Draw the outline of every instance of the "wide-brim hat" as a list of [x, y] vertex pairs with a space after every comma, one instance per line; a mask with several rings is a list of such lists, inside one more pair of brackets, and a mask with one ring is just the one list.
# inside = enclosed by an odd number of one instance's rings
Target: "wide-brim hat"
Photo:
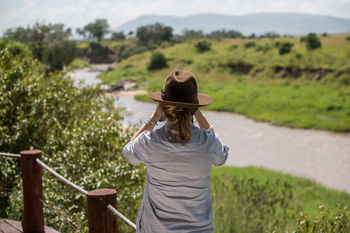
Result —
[[151, 99], [161, 103], [181, 107], [196, 108], [208, 105], [213, 101], [212, 97], [208, 95], [199, 93], [198, 94], [197, 83], [193, 73], [189, 71], [175, 70], [170, 73], [166, 79], [165, 83], [162, 90], [157, 92], [150, 93], [149, 96]]

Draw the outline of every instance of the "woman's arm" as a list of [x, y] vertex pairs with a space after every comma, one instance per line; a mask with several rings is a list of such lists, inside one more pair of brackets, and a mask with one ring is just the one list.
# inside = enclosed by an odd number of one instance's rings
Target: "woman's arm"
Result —
[[152, 114], [150, 118], [146, 121], [134, 135], [131, 140], [132, 141], [136, 139], [138, 135], [140, 135], [143, 131], [147, 130], [152, 131], [159, 120], [163, 115], [164, 114], [162, 108], [160, 104], [158, 102], [156, 109]]
[[200, 109], [198, 107], [198, 109], [195, 113], [194, 115], [197, 120], [199, 127], [205, 129], [209, 129], [211, 126], [206, 118]]

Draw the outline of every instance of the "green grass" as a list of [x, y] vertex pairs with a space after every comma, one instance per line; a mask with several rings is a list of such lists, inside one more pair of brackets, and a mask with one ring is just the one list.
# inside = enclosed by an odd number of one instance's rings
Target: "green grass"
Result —
[[[312, 217], [314, 217], [318, 214], [320, 205], [327, 206], [332, 211], [336, 210], [339, 203], [350, 207], [350, 194], [328, 188], [310, 179], [296, 176], [263, 168], [250, 166], [246, 167], [239, 167], [223, 166], [221, 167], [213, 167], [211, 175], [212, 178], [218, 177], [223, 182], [233, 176], [240, 178], [245, 177], [257, 179], [259, 182], [264, 183], [269, 180], [273, 184], [277, 179], [282, 183], [287, 182], [292, 186], [293, 194], [293, 204], [302, 208], [303, 211], [307, 213]], [[212, 188], [215, 189], [215, 184], [212, 183]]]
[[[146, 52], [132, 56], [118, 64], [112, 71], [104, 73], [99, 76], [105, 83], [114, 83], [120, 80], [133, 80], [139, 83], [146, 83], [147, 92], [158, 91], [162, 88], [165, 77], [173, 69], [191, 70], [196, 76], [200, 92], [206, 93], [214, 97], [214, 101], [207, 109], [240, 113], [258, 121], [264, 121], [276, 125], [300, 128], [310, 128], [334, 131], [350, 131], [350, 47], [345, 39], [346, 35], [333, 35], [321, 38], [322, 48], [312, 51], [307, 51], [305, 44], [300, 42], [300, 38], [254, 39], [233, 39], [211, 40], [212, 46], [210, 51], [200, 53], [196, 51], [195, 45], [196, 41], [191, 41], [179, 44], [166, 48], [157, 50], [166, 56], [169, 68], [156, 71], [148, 71], [147, 66], [152, 52]], [[279, 41], [288, 41], [294, 43], [291, 53], [281, 56], [275, 44]], [[255, 40], [256, 46], [245, 49], [244, 43]], [[139, 100], [146, 100], [145, 96], [138, 96]]]
[[[234, 167], [225, 166], [221, 167], [213, 167], [211, 175], [211, 192], [212, 192], [216, 232], [272, 232], [273, 228], [277, 232], [291, 232], [296, 229], [297, 223], [296, 219], [300, 216], [301, 211], [311, 219], [315, 219], [320, 216], [321, 211], [320, 207], [325, 208], [333, 215], [337, 214], [339, 210], [339, 206], [350, 206], [350, 194], [330, 189], [323, 186], [309, 179], [294, 176], [262, 168], [252, 167]], [[258, 227], [263, 225], [263, 230]]]
[[69, 65], [69, 69], [79, 69], [87, 67], [89, 68], [92, 66], [88, 63], [90, 62], [87, 62], [87, 61], [77, 58], [75, 59], [74, 59], [72, 63]]

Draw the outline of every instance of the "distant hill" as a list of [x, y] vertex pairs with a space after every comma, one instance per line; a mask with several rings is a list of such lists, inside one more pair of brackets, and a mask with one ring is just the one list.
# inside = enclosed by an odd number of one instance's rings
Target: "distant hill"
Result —
[[223, 29], [230, 30], [232, 29], [237, 30], [247, 36], [253, 33], [259, 35], [268, 32], [275, 32], [280, 34], [299, 35], [304, 35], [310, 32], [322, 33], [326, 32], [330, 34], [337, 33], [346, 33], [350, 32], [350, 19], [341, 18], [319, 15], [292, 13], [263, 13], [249, 14], [241, 16], [227, 15], [221, 14], [208, 13], [204, 14], [199, 14], [183, 17], [171, 16], [149, 15], [141, 16], [122, 25], [115, 30], [124, 32], [134, 31], [140, 26], [157, 22], [163, 23], [164, 25], [171, 26], [176, 34], [181, 34], [184, 29], [202, 30], [206, 33]]

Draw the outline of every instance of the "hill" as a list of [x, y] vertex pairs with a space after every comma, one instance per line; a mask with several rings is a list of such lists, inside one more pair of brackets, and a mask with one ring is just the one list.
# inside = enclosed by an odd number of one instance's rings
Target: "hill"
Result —
[[249, 14], [240, 16], [219, 14], [209, 13], [204, 14], [197, 14], [184, 17], [171, 16], [149, 15], [141, 16], [120, 26], [115, 30], [124, 32], [134, 31], [140, 26], [159, 22], [172, 27], [176, 34], [181, 34], [184, 29], [204, 30], [203, 32], [208, 33], [217, 30], [225, 29], [228, 30], [237, 30], [247, 36], [253, 33], [259, 35], [268, 32], [275, 32], [280, 34], [297, 35], [304, 35], [310, 32], [321, 33], [326, 32], [331, 34], [336, 33], [343, 33], [350, 32], [350, 19], [318, 15], [291, 13], [263, 13]]

